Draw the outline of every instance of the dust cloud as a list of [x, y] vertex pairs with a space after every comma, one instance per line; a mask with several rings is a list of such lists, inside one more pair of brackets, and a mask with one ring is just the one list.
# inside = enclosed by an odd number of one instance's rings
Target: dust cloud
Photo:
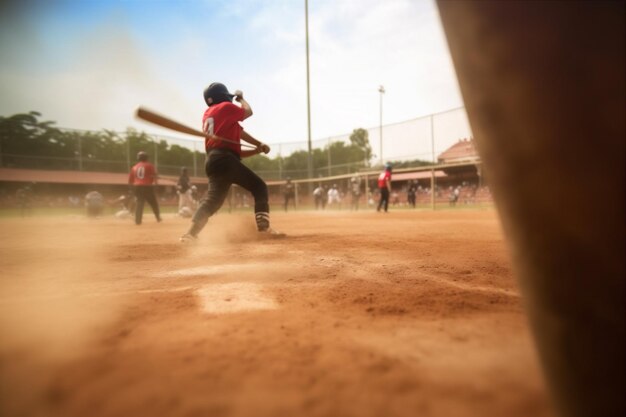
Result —
[[[0, 349], [7, 351], [18, 351], [30, 346], [46, 347], [37, 351], [43, 359], [60, 360], [79, 355], [82, 348], [93, 339], [94, 331], [115, 319], [122, 303], [121, 297], [94, 297], [94, 293], [109, 276], [106, 267], [102, 267], [103, 248], [100, 243], [91, 239], [89, 235], [77, 231], [74, 227], [58, 228], [53, 221], [37, 221], [38, 225], [26, 234], [13, 235], [10, 241], [5, 240], [0, 251], [4, 260], [3, 275], [0, 285]], [[84, 226], [89, 221], [81, 219], [75, 222]], [[25, 224], [26, 220], [15, 223]]]

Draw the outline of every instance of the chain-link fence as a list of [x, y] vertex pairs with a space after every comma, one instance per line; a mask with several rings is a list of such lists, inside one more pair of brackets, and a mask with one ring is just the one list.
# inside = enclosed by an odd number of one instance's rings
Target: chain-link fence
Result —
[[[361, 156], [368, 154], [351, 142], [351, 133], [314, 140], [312, 144], [313, 177], [308, 174], [308, 143], [304, 141], [271, 144], [272, 150], [269, 156], [257, 156], [243, 160], [268, 183], [272, 205], [282, 205], [284, 180], [290, 176], [297, 188], [296, 202], [301, 207], [318, 207], [313, 191], [318, 188], [324, 189], [322, 201], [326, 201], [328, 191], [334, 187], [338, 189], [344, 208], [353, 207], [346, 202], [353, 197], [353, 176], [358, 175], [361, 205], [371, 207], [379, 199], [377, 179], [383, 163], [394, 162], [392, 204], [408, 205], [411, 186], [415, 188], [415, 199], [417, 206], [454, 205], [458, 200], [471, 204], [491, 200], [481, 174], [480, 163], [473, 152], [473, 158], [465, 159], [457, 157], [474, 145], [462, 139], [472, 137], [464, 107], [397, 123], [366, 128], [370, 150], [369, 159]], [[8, 124], [4, 117], [0, 122], [0, 168], [15, 168], [45, 170], [61, 170], [126, 173], [134, 163], [138, 151], [146, 151], [162, 176], [179, 176], [182, 167], [186, 167], [193, 177], [204, 178], [205, 146], [202, 139], [148, 134], [130, 129], [125, 132], [76, 130], [51, 128], [47, 125], [31, 121], [26, 127]], [[199, 187], [203, 192], [205, 186], [201, 180]], [[441, 154], [455, 157], [440, 159]], [[164, 188], [170, 187], [169, 183], [163, 183]], [[242, 199], [247, 193], [240, 193]]]
[[[147, 134], [130, 129], [126, 132], [100, 131], [86, 131], [71, 129], [33, 129], [12, 133], [11, 129], [1, 128], [0, 133], [0, 167], [63, 170], [114, 172], [127, 172], [135, 161], [136, 154], [141, 150], [146, 151], [161, 174], [178, 175], [182, 166], [187, 167], [192, 175], [202, 177], [204, 169], [204, 152], [202, 140], [179, 137]], [[328, 177], [362, 171], [378, 167], [387, 161], [402, 162], [411, 166], [409, 162], [436, 163], [438, 155], [460, 139], [470, 137], [471, 133], [464, 108], [463, 107], [402, 122], [366, 128], [371, 148], [371, 159], [346, 157], [346, 147], [350, 146], [350, 133], [314, 140], [312, 144], [313, 152], [313, 178]], [[308, 146], [306, 141], [273, 144], [270, 156], [263, 161], [251, 162], [255, 171], [266, 180], [277, 180], [289, 177], [303, 179], [308, 177]], [[17, 138], [18, 133], [27, 137]]]
[[[397, 123], [367, 128], [369, 142], [372, 149], [372, 158], [367, 161], [343, 162], [341, 156], [336, 154], [337, 148], [332, 144], [343, 143], [349, 146], [351, 133], [313, 140], [311, 145], [314, 152], [313, 177], [318, 178], [351, 173], [365, 170], [373, 166], [380, 166], [389, 161], [409, 163], [409, 161], [436, 162], [439, 155], [459, 140], [472, 136], [465, 109], [461, 107], [447, 111], [421, 117]], [[263, 177], [280, 179], [288, 177], [305, 178], [309, 175], [306, 158], [299, 158], [295, 166], [284, 158], [299, 152], [307, 152], [308, 146], [306, 141], [272, 144], [281, 162], [274, 170], [257, 170]]]

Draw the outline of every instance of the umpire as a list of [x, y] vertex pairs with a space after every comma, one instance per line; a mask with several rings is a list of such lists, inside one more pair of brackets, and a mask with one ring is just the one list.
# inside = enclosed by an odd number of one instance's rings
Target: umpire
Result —
[[148, 160], [148, 154], [141, 150], [137, 155], [138, 162], [132, 167], [129, 176], [129, 186], [133, 187], [137, 200], [135, 212], [135, 221], [136, 225], [141, 225], [142, 221], [144, 202], [148, 202], [154, 212], [157, 222], [161, 222], [159, 207], [154, 191], [154, 187], [157, 183], [157, 173], [155, 167]]

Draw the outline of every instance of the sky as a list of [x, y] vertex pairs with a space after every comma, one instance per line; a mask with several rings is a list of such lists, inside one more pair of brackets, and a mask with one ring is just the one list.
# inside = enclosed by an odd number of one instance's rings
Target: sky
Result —
[[[0, 3], [0, 117], [33, 110], [42, 113], [42, 119], [56, 121], [58, 126], [80, 129], [123, 131], [130, 127], [156, 134], [182, 136], [135, 119], [135, 108], [143, 106], [199, 129], [205, 106], [202, 95], [205, 86], [217, 80], [232, 90], [241, 89], [255, 114], [243, 123], [247, 131], [266, 143], [307, 142], [307, 122], [305, 23], [304, 0], [23, 0]], [[436, 6], [433, 0], [309, 0], [311, 135], [313, 140], [348, 134], [355, 128], [372, 128], [380, 124], [380, 85], [384, 85], [383, 106], [383, 124], [391, 124], [462, 106], [462, 100]], [[376, 154], [376, 138], [370, 137]]]

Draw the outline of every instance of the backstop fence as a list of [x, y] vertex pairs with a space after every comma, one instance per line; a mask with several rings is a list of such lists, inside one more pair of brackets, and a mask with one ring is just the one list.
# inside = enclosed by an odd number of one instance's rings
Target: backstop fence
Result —
[[[60, 128], [63, 140], [48, 139], [45, 145], [34, 147], [12, 145], [6, 132], [0, 136], [0, 167], [10, 168], [47, 169], [112, 172], [127, 172], [132, 165], [139, 150], [147, 151], [160, 173], [168, 175], [178, 175], [182, 166], [188, 167], [193, 176], [203, 176], [204, 157], [203, 140], [184, 137], [148, 134], [135, 132], [87, 131]], [[318, 155], [314, 168], [314, 177], [329, 176], [352, 173], [368, 169], [388, 161], [406, 161], [417, 160], [435, 163], [438, 155], [460, 139], [470, 137], [471, 133], [464, 108], [458, 108], [397, 123], [366, 128], [373, 157], [368, 161], [345, 162], [339, 155], [332, 155], [336, 148], [331, 145], [340, 142], [350, 145], [350, 133], [312, 140], [312, 147]], [[308, 174], [306, 160], [289, 161], [289, 156], [299, 152], [305, 152], [309, 149], [306, 140], [280, 143], [271, 143], [273, 159], [278, 160], [268, 169], [260, 168], [255, 170], [266, 180], [279, 180], [288, 177], [304, 179]]]
[[[482, 183], [480, 161], [466, 161], [450, 165], [438, 160], [438, 156], [461, 140], [472, 136], [465, 109], [461, 107], [401, 122], [366, 128], [371, 149], [371, 159], [345, 162], [345, 155], [338, 154], [344, 147], [335, 145], [341, 143], [349, 147], [351, 132], [312, 141], [315, 158], [312, 178], [308, 177], [307, 157], [308, 145], [306, 141], [272, 143], [271, 163], [259, 164], [252, 169], [268, 182], [273, 205], [282, 205], [284, 181], [289, 177], [296, 183], [295, 203], [309, 208], [329, 201], [326, 193], [334, 187], [338, 189], [344, 208], [351, 207], [355, 180], [359, 182], [360, 202], [371, 206], [378, 199], [376, 177], [385, 162], [394, 162], [394, 194], [391, 202], [406, 204], [409, 186], [415, 185], [417, 205], [446, 204], [453, 201], [455, 189], [462, 193], [456, 201], [477, 202], [490, 198], [487, 191], [481, 189]], [[107, 172], [127, 172], [134, 163], [138, 150], [147, 151], [161, 175], [178, 176], [182, 167], [186, 167], [192, 177], [203, 178], [205, 154], [203, 141], [193, 138], [148, 134], [131, 130], [124, 132], [102, 131], [98, 132], [69, 129], [57, 129], [59, 136], [51, 135], [38, 142], [36, 149], [10, 140], [5, 130], [0, 134], [0, 168], [15, 168]], [[244, 205], [246, 194], [234, 188], [229, 199], [231, 205]], [[322, 188], [324, 195], [322, 199], [313, 195], [315, 188]]]

